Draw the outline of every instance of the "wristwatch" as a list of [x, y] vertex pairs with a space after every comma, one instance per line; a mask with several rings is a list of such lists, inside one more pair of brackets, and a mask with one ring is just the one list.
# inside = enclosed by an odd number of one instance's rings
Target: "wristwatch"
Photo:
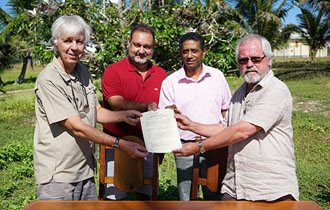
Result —
[[117, 149], [119, 149], [119, 144], [120, 138], [118, 137], [116, 137], [115, 142], [113, 146], [114, 147]]
[[202, 141], [198, 141], [199, 151], [201, 154], [205, 152], [206, 150], [204, 148], [202, 144]]

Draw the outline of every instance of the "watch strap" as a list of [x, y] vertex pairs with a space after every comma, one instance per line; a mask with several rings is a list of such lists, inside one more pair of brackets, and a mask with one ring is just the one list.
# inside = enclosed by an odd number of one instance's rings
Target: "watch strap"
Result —
[[119, 149], [119, 144], [120, 138], [118, 137], [116, 137], [115, 142], [113, 146], [117, 149]]

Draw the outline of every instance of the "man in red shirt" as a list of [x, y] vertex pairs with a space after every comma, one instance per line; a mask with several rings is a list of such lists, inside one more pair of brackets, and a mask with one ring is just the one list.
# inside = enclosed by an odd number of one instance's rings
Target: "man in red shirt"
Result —
[[[165, 70], [152, 64], [151, 61], [155, 44], [155, 35], [152, 29], [148, 25], [141, 24], [134, 27], [131, 32], [130, 37], [127, 39], [129, 56], [122, 60], [110, 65], [105, 71], [101, 82], [103, 94], [103, 104], [105, 108], [112, 110], [137, 110], [143, 112], [157, 109], [162, 80], [167, 76]], [[140, 123], [135, 127], [124, 123], [117, 123], [115, 124], [103, 124], [104, 132], [120, 137], [128, 135], [136, 136], [143, 139]], [[105, 188], [105, 198], [113, 200], [122, 199], [126, 197], [126, 193], [120, 191], [110, 184]], [[145, 185], [135, 193], [137, 200], [150, 200], [151, 194], [151, 186]], [[145, 160], [144, 173], [145, 178], [152, 178], [152, 154], [149, 154]], [[107, 168], [108, 175], [112, 175], [114, 163], [112, 150], [106, 154]]]

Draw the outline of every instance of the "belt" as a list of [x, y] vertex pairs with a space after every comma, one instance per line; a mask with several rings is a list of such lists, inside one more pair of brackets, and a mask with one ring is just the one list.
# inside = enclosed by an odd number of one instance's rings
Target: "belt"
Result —
[[190, 142], [196, 142], [196, 140], [188, 140], [180, 139], [182, 144]]

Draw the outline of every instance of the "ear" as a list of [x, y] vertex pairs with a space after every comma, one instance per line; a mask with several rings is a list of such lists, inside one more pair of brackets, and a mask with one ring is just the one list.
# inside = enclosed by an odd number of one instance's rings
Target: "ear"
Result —
[[130, 45], [131, 39], [129, 37], [127, 40], [127, 44]]
[[206, 50], [205, 47], [202, 53], [202, 58], [204, 58], [206, 53]]
[[267, 63], [268, 67], [271, 67], [272, 65], [272, 59], [271, 57], [268, 61], [267, 59]]

